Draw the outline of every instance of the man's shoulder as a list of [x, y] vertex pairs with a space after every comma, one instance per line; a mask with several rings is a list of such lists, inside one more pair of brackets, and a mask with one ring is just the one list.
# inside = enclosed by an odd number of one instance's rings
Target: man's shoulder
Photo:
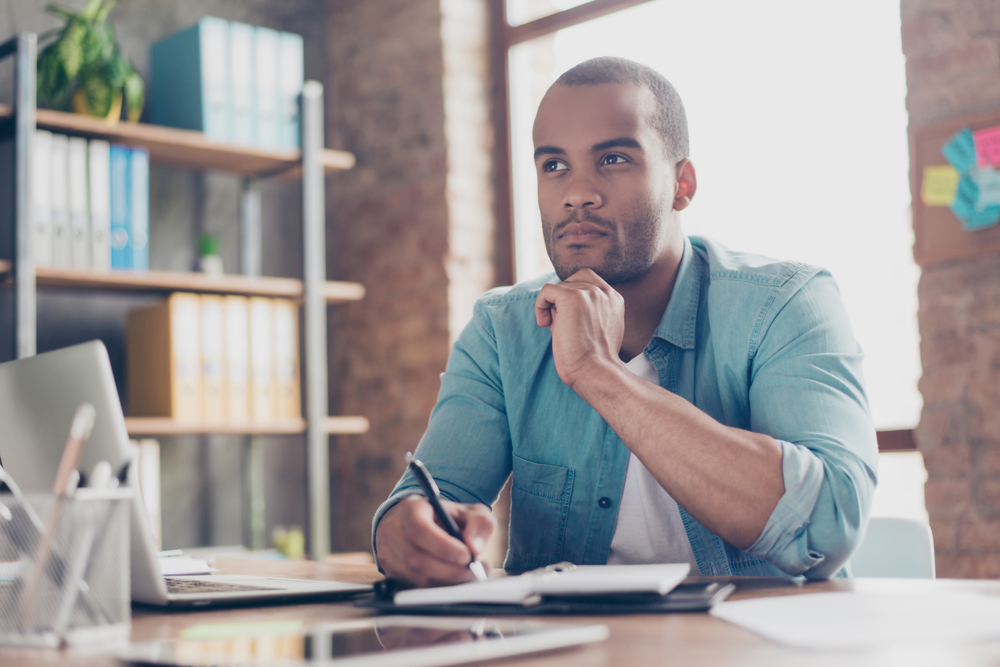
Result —
[[690, 240], [694, 253], [702, 262], [710, 282], [731, 282], [773, 288], [785, 287], [796, 284], [801, 285], [817, 274], [825, 273], [824, 269], [803, 262], [777, 259], [757, 253], [736, 251], [718, 242], [703, 237], [691, 236]]

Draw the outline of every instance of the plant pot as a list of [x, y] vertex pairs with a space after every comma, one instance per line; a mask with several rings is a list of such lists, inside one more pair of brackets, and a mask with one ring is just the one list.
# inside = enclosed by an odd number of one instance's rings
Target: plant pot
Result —
[[[84, 115], [91, 116], [97, 116], [90, 109], [85, 93], [83, 89], [77, 89], [72, 96], [72, 104], [74, 112]], [[121, 90], [114, 95], [109, 113], [102, 119], [111, 126], [118, 123], [121, 116], [123, 96]]]

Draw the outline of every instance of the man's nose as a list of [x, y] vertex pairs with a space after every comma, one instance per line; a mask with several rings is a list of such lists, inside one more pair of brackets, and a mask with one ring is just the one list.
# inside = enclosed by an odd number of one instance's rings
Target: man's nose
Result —
[[593, 180], [583, 175], [571, 177], [563, 196], [564, 208], [568, 210], [590, 208], [600, 208], [603, 204], [603, 197]]

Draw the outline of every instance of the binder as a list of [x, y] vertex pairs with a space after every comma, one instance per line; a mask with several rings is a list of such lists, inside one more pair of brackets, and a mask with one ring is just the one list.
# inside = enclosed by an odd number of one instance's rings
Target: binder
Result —
[[131, 149], [130, 160], [129, 189], [129, 254], [131, 258], [131, 269], [139, 271], [146, 271], [149, 267], [149, 249], [148, 245], [149, 231], [149, 155], [147, 150], [139, 148]]
[[111, 222], [110, 177], [110, 142], [95, 139], [89, 142], [88, 149], [89, 216], [90, 220], [91, 260], [92, 270], [100, 272], [110, 271], [111, 266], [111, 248], [110, 244]]
[[236, 144], [250, 146], [256, 144], [255, 91], [255, 67], [254, 26], [232, 21], [229, 25], [229, 54], [230, 68], [228, 85], [230, 86], [230, 111], [231, 141]]
[[301, 407], [299, 369], [298, 322], [299, 309], [295, 303], [287, 299], [274, 299], [275, 361], [275, 372], [277, 379], [277, 418], [282, 419], [301, 419]]
[[130, 169], [130, 148], [118, 145], [111, 145], [109, 153], [110, 168], [109, 172], [110, 184], [109, 190], [111, 208], [110, 223], [111, 269], [132, 269], [132, 261], [129, 242], [130, 189], [129, 185]]
[[249, 341], [249, 303], [247, 297], [228, 295], [224, 297], [224, 317], [226, 393], [226, 414], [228, 422], [234, 424], [244, 424], [250, 422], [249, 373], [250, 362]]
[[279, 121], [281, 132], [281, 146], [285, 148], [300, 148], [300, 135], [299, 100], [304, 82], [304, 53], [303, 38], [299, 35], [291, 33], [280, 33], [279, 44], [279, 87], [280, 91], [279, 110]]
[[52, 133], [44, 130], [36, 130], [34, 137], [34, 160], [32, 176], [32, 195], [34, 199], [34, 219], [32, 227], [33, 258], [36, 266], [43, 267], [52, 266], [52, 235], [51, 231], [52, 217], [52, 171], [51, 167]]
[[249, 339], [250, 361], [250, 414], [252, 422], [265, 423], [274, 421], [277, 415], [276, 378], [274, 372], [274, 311], [272, 299], [261, 297], [250, 297], [249, 302]]
[[197, 23], [165, 38], [151, 47], [150, 56], [152, 116], [153, 123], [203, 132], [207, 138], [221, 142], [230, 142], [229, 45], [229, 25], [227, 21], [213, 17], [204, 17]]
[[50, 195], [52, 222], [52, 266], [59, 268], [71, 268], [71, 245], [69, 229], [68, 161], [68, 153], [69, 137], [61, 134], [53, 134], [50, 157], [51, 177], [50, 183], [52, 188]]
[[281, 131], [279, 113], [279, 105], [281, 92], [279, 86], [279, 32], [270, 29], [258, 27], [254, 29], [254, 46], [256, 143], [258, 147], [271, 149], [279, 147], [281, 143]]
[[130, 311], [127, 320], [127, 380], [130, 411], [133, 416], [167, 417], [183, 423], [201, 423], [203, 419], [199, 321], [200, 311], [199, 295], [186, 293], [172, 293], [168, 299], [155, 305]]
[[202, 295], [200, 321], [201, 369], [203, 392], [203, 410], [205, 423], [219, 424], [226, 422], [225, 389], [225, 360], [224, 301], [222, 296], [212, 295]]
[[70, 137], [68, 145], [68, 186], [70, 245], [70, 264], [74, 269], [85, 270], [90, 269], [90, 231], [87, 176], [88, 156], [87, 140], [81, 137]]

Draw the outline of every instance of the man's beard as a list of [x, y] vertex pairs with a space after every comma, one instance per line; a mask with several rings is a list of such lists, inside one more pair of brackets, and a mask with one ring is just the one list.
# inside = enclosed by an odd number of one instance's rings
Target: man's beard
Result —
[[[581, 269], [590, 268], [609, 284], [614, 285], [636, 282], [643, 278], [652, 267], [659, 253], [658, 239], [662, 207], [662, 202], [657, 202], [638, 212], [628, 224], [620, 226], [585, 209], [577, 211], [553, 227], [544, 237], [547, 253], [560, 280], [565, 280]], [[575, 222], [588, 222], [598, 226], [607, 233], [607, 242], [611, 243], [600, 264], [577, 259], [563, 260], [555, 254], [554, 248], [558, 234], [568, 225]], [[627, 230], [628, 237], [623, 240], [623, 228]], [[543, 229], [549, 226], [543, 223]]]

